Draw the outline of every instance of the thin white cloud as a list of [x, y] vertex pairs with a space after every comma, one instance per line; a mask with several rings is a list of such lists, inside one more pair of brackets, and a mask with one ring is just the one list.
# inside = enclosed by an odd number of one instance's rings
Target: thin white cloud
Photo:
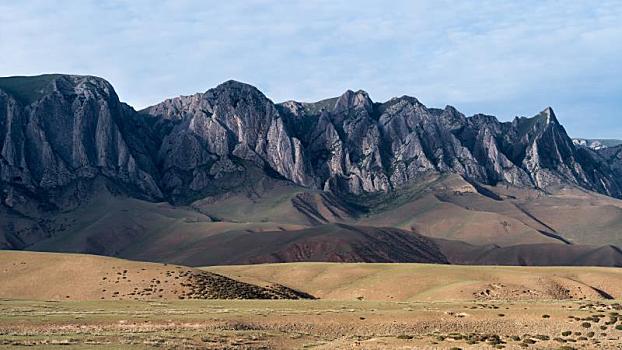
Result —
[[[26, 0], [22, 1], [0, 1], [0, 75], [32, 74], [58, 72], [100, 75], [112, 81], [122, 99], [137, 107], [153, 104], [167, 97], [203, 91], [227, 79], [237, 79], [254, 84], [275, 101], [290, 99], [315, 100], [336, 95], [347, 89], [366, 89], [375, 100], [384, 100], [396, 95], [413, 94], [429, 105], [452, 104], [469, 114], [479, 112], [494, 114], [507, 119], [516, 114], [532, 114], [551, 104], [570, 132], [584, 136], [622, 137], [619, 123], [622, 87], [622, 44], [622, 4], [618, 1], [581, 1], [565, 2], [543, 1], [393, 1], [388, 4], [381, 2], [241, 0], [217, 1], [95, 1], [63, 0], [49, 1]], [[599, 122], [585, 123], [586, 114]]]

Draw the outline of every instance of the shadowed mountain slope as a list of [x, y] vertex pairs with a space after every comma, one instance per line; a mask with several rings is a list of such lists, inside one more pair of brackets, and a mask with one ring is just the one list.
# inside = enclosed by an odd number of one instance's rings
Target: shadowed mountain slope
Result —
[[[622, 246], [622, 203], [620, 146], [594, 149], [572, 142], [550, 107], [531, 118], [517, 117], [511, 122], [499, 122], [495, 117], [481, 114], [466, 117], [450, 105], [442, 109], [427, 107], [413, 97], [404, 96], [380, 103], [372, 101], [365, 91], [346, 91], [343, 95], [313, 103], [291, 101], [275, 104], [253, 86], [231, 80], [203, 93], [169, 99], [139, 112], [120, 102], [111, 84], [96, 76], [52, 75], [0, 78], [0, 248], [79, 252], [199, 265], [208, 263], [330, 260], [335, 261], [403, 261], [452, 262], [452, 258], [428, 243], [436, 239], [468, 243], [460, 251], [472, 251], [460, 261], [474, 261], [478, 253], [505, 263], [556, 263], [617, 264], [615, 247]], [[528, 245], [562, 251], [551, 261], [529, 257]], [[581, 258], [593, 248], [566, 248], [570, 245], [600, 247], [603, 258]]]

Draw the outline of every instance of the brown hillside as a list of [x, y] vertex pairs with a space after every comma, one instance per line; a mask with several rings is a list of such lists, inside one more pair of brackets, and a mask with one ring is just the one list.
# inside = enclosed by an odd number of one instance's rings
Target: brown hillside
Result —
[[614, 268], [586, 267], [519, 267], [497, 266], [465, 266], [430, 264], [368, 264], [304, 263], [292, 263], [288, 264], [273, 264], [205, 267], [206, 271], [214, 272], [251, 283], [279, 283], [295, 289], [300, 289], [322, 299], [353, 300], [428, 301], [471, 300], [544, 300], [559, 299], [566, 300], [622, 298], [622, 270]]
[[241, 282], [217, 274], [180, 266], [130, 261], [120, 259], [87, 255], [5, 251], [0, 251], [0, 298], [62, 300], [99, 300], [103, 299], [122, 300], [211, 299], [289, 299], [309, 296], [278, 285], [263, 287]]

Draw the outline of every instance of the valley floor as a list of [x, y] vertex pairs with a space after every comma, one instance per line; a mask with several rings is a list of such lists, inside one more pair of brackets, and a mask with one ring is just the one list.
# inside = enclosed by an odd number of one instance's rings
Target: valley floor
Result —
[[227, 300], [141, 301], [29, 301], [1, 300], [0, 305], [0, 348], [57, 348], [127, 349], [176, 348], [215, 349], [474, 349], [491, 348], [521, 349], [525, 348], [544, 349], [620, 349], [622, 342], [622, 306], [615, 302], [562, 301], [468, 302], [396, 302], [305, 300]]
[[370, 264], [303, 263], [224, 266], [198, 268], [134, 261], [89, 255], [0, 251], [0, 349], [156, 349], [478, 349], [622, 349], [622, 270], [615, 268], [589, 267], [542, 267], [464, 266], [422, 264]]

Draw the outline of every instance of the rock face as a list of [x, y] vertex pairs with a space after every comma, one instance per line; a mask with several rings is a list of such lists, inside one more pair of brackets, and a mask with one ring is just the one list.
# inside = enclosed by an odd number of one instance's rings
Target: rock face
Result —
[[[340, 98], [332, 109], [327, 108], [317, 112], [303, 104], [288, 102], [281, 105], [284, 114], [289, 113], [294, 121], [310, 119], [310, 131], [300, 135], [312, 161], [316, 175], [327, 188], [344, 190], [355, 193], [394, 190], [428, 172], [451, 172], [459, 174], [469, 180], [493, 185], [502, 182], [545, 189], [552, 185], [567, 183], [615, 196], [620, 196], [620, 187], [609, 168], [601, 164], [582, 149], [576, 149], [550, 107], [533, 118], [517, 118], [511, 123], [501, 123], [492, 116], [478, 115], [467, 118], [451, 106], [441, 109], [428, 108], [412, 97], [401, 97], [382, 104], [372, 104], [364, 92], [348, 92]], [[317, 163], [325, 155], [326, 159]]]
[[572, 142], [550, 107], [531, 118], [517, 118], [511, 122], [499, 122], [495, 117], [479, 114], [468, 118], [449, 105], [443, 109], [428, 108], [413, 97], [404, 96], [375, 104], [364, 91], [348, 91], [339, 97], [314, 103], [286, 102], [276, 105], [254, 87], [234, 81], [228, 81], [204, 93], [170, 99], [139, 112], [120, 102], [111, 85], [102, 79], [84, 76], [48, 75], [36, 77], [0, 78], [0, 122], [2, 201], [7, 208], [26, 204], [28, 198], [35, 198], [55, 208], [70, 208], [102, 182], [110, 190], [149, 200], [167, 200], [181, 203], [246, 186], [263, 177], [281, 179], [305, 187], [352, 194], [396, 190], [430, 173], [457, 173], [469, 181], [487, 184], [506, 183], [543, 189], [560, 184], [569, 184], [617, 197], [622, 196], [619, 166], [612, 165], [615, 157], [601, 154]]
[[157, 171], [152, 162], [144, 131], [147, 127], [130, 107], [121, 103], [111, 85], [103, 79], [87, 76], [44, 75], [46, 76], [4, 78], [0, 80], [0, 179], [2, 183], [2, 201], [8, 207], [26, 205], [27, 197], [35, 197], [43, 204], [56, 208], [66, 208], [78, 204], [82, 198], [88, 195], [89, 189], [95, 179], [104, 179], [108, 184], [137, 197], [152, 200], [163, 198], [157, 182]]
[[163, 189], [174, 197], [220, 191], [223, 188], [214, 187], [214, 183], [227, 187], [226, 180], [234, 178], [248, 166], [254, 166], [304, 186], [314, 186], [314, 181], [299, 138], [291, 136], [283, 118], [273, 103], [254, 87], [236, 82], [229, 81], [203, 94], [167, 100], [160, 104], [146, 109], [143, 113], [175, 122], [174, 127], [163, 138], [161, 147], [157, 155], [157, 160], [161, 167]]
[[[237, 163], [243, 160], [302, 186], [353, 194], [395, 190], [429, 173], [455, 172], [472, 181], [491, 184], [502, 182], [545, 189], [549, 186], [566, 183], [614, 196], [620, 196], [622, 192], [610, 168], [580, 147], [576, 147], [556, 118], [552, 109], [548, 108], [532, 118], [516, 118], [513, 122], [502, 123], [492, 116], [480, 115], [466, 117], [451, 106], [441, 109], [428, 108], [412, 97], [395, 98], [385, 103], [374, 103], [364, 91], [347, 91], [340, 97], [312, 103], [290, 101], [275, 105], [256, 89], [247, 85], [231, 81], [203, 94], [172, 99], [142, 111], [157, 118], [177, 121], [177, 125], [168, 137], [175, 141], [163, 143], [160, 162], [167, 163], [167, 154], [178, 160], [192, 154], [193, 159], [182, 164], [167, 164], [162, 172], [172, 180], [165, 179], [164, 183], [172, 184], [171, 191], [181, 193], [185, 187], [200, 192], [225, 172], [244, 171]], [[188, 175], [182, 176], [181, 169]]]
[[603, 166], [608, 168], [612, 170], [616, 178], [622, 179], [622, 145], [617, 145], [617, 146], [601, 148], [592, 153], [592, 157], [599, 159]]

